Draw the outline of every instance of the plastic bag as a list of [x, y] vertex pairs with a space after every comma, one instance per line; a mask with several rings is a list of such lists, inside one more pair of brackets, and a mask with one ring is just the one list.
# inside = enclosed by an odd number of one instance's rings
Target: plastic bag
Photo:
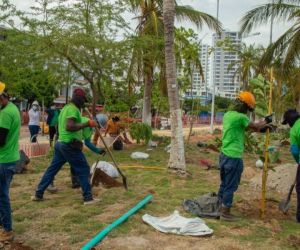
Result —
[[99, 161], [97, 162], [92, 165], [91, 172], [92, 173], [94, 172], [94, 168], [98, 168], [100, 169], [108, 175], [113, 178], [118, 178], [119, 176], [119, 174], [116, 168], [111, 164], [105, 161]]

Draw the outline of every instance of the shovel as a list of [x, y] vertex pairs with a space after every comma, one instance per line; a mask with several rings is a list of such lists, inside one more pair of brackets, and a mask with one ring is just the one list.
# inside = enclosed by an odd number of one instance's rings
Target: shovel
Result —
[[290, 201], [291, 195], [295, 186], [296, 182], [296, 179], [293, 184], [291, 186], [288, 194], [287, 199], [283, 200], [280, 201], [279, 206], [279, 210], [283, 212], [285, 214], [287, 213], [290, 207]]
[[[100, 138], [106, 149], [106, 150], [110, 156], [117, 170], [121, 176], [122, 178], [123, 185], [126, 190], [128, 190], [127, 178], [126, 177], [122, 172], [118, 166], [112, 153], [106, 143], [101, 133], [99, 128], [97, 126], [96, 129], [100, 137]], [[93, 117], [87, 108], [85, 109], [88, 114], [91, 118], [92, 119]], [[100, 128], [101, 127], [97, 119], [95, 119], [95, 120]]]

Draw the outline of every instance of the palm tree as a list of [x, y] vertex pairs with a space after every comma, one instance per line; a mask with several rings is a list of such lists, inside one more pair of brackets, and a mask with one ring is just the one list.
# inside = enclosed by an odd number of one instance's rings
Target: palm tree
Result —
[[241, 45], [232, 49], [232, 51], [236, 52], [238, 56], [238, 60], [232, 62], [228, 67], [228, 71], [234, 70], [234, 77], [239, 76], [242, 85], [242, 89], [246, 90], [248, 87], [249, 80], [260, 72], [259, 62], [264, 51], [265, 50], [261, 47], [255, 47], [254, 45], [250, 45], [248, 46], [244, 43], [241, 44]]
[[270, 3], [259, 6], [247, 12], [245, 16], [241, 19], [241, 32], [246, 34], [251, 32], [255, 28], [266, 23], [266, 22], [271, 21], [272, 17], [279, 20], [284, 21], [288, 21], [291, 23], [291, 27], [281, 36], [273, 43], [269, 46], [261, 61], [261, 66], [269, 65], [272, 63], [272, 59], [278, 57], [282, 58], [282, 73], [287, 74], [299, 65], [298, 64], [300, 57], [300, 0], [277, 0], [273, 3]]
[[176, 170], [184, 174], [185, 174], [186, 170], [184, 150], [184, 141], [182, 127], [181, 111], [180, 106], [178, 87], [176, 79], [176, 65], [174, 45], [174, 31], [175, 9], [175, 4], [174, 0], [164, 0], [163, 5], [164, 34], [165, 40], [165, 51], [166, 73], [168, 93], [170, 110], [171, 126], [171, 149], [169, 161], [169, 166], [172, 170]]
[[[143, 122], [151, 124], [151, 93], [153, 81], [154, 70], [158, 67], [162, 75], [161, 80], [165, 81], [164, 73], [165, 67], [163, 52], [163, 39], [164, 35], [163, 14], [163, 0], [129, 0], [132, 11], [137, 13], [138, 25], [136, 29], [137, 35], [140, 38], [145, 38], [147, 42], [140, 48], [135, 48], [132, 50], [140, 50], [132, 53], [143, 60], [139, 60], [133, 57], [133, 60], [142, 61], [139, 68], [142, 68], [143, 75], [144, 91], [143, 116]], [[187, 20], [196, 24], [199, 29], [205, 24], [210, 28], [215, 30], [219, 30], [221, 26], [219, 22], [212, 16], [196, 10], [189, 6], [180, 6], [174, 0], [175, 11], [175, 15], [178, 21]]]

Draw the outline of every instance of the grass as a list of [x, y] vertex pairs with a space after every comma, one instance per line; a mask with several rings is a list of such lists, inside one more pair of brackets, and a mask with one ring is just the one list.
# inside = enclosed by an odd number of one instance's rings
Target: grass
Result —
[[[128, 169], [124, 171], [128, 179], [129, 190], [125, 192], [123, 188], [105, 190], [97, 187], [94, 191], [97, 196], [101, 197], [102, 201], [98, 206], [82, 206], [81, 190], [71, 190], [70, 171], [67, 165], [60, 171], [56, 178], [55, 183], [59, 190], [58, 194], [45, 193], [46, 200], [42, 202], [31, 203], [30, 199], [41, 176], [51, 160], [51, 155], [42, 158], [32, 159], [29, 170], [26, 174], [15, 175], [11, 190], [11, 198], [13, 210], [14, 228], [17, 234], [17, 239], [36, 249], [78, 249], [104, 227], [123, 214], [149, 193], [153, 193], [154, 198], [152, 203], [148, 204], [120, 226], [111, 232], [108, 237], [109, 247], [104, 243], [102, 249], [121, 249], [116, 245], [117, 239], [131, 236], [152, 237], [155, 230], [141, 222], [141, 216], [146, 213], [157, 216], [165, 216], [170, 214], [176, 209], [185, 216], [192, 217], [182, 210], [181, 204], [184, 199], [196, 197], [207, 192], [217, 191], [219, 183], [219, 172], [215, 170], [205, 170], [198, 165], [199, 158], [209, 159], [213, 162], [217, 162], [218, 154], [213, 152], [202, 152], [193, 144], [187, 147], [188, 170], [191, 175], [186, 178], [182, 178], [167, 172], [168, 153], [164, 151], [164, 146], [156, 148], [151, 151], [146, 151], [147, 147], [143, 146], [134, 146], [119, 152], [114, 152], [115, 157], [120, 164], [128, 166], [132, 165], [160, 167], [164, 170]], [[236, 212], [242, 215], [242, 219], [235, 223], [227, 223], [209, 219], [205, 221], [215, 232], [214, 236], [215, 240], [206, 239], [207, 249], [271, 249], [296, 249], [294, 243], [288, 239], [293, 235], [297, 238], [300, 234], [300, 226], [293, 222], [291, 217], [287, 220], [278, 219], [280, 230], [275, 231], [270, 220], [262, 221], [256, 216], [244, 215], [238, 208]], [[181, 247], [176, 248], [176, 241], [192, 245], [195, 238], [187, 237], [165, 236], [161, 234], [156, 234], [152, 246], [147, 249], [157, 249], [155, 243], [162, 237], [170, 237], [175, 249], [181, 249]], [[244, 203], [244, 190], [251, 192], [251, 187], [247, 184], [247, 180], [243, 180], [241, 189], [235, 197], [235, 202]], [[151, 156], [145, 160], [134, 160], [130, 158], [130, 154], [135, 151], [147, 152]], [[91, 164], [97, 160], [109, 160], [108, 156], [98, 158], [91, 153], [87, 152], [87, 158]], [[122, 247], [126, 249], [146, 249], [140, 247], [126, 246], [126, 242]]]

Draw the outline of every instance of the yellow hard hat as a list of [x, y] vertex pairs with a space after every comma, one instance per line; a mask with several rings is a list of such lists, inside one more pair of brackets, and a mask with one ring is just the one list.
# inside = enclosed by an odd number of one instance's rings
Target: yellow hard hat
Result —
[[2, 82], [0, 80], [0, 94], [1, 96], [4, 92], [6, 85]]
[[241, 92], [240, 92], [237, 98], [237, 99], [246, 104], [249, 108], [254, 109], [256, 104], [255, 98], [253, 94], [251, 92], [243, 91]]

